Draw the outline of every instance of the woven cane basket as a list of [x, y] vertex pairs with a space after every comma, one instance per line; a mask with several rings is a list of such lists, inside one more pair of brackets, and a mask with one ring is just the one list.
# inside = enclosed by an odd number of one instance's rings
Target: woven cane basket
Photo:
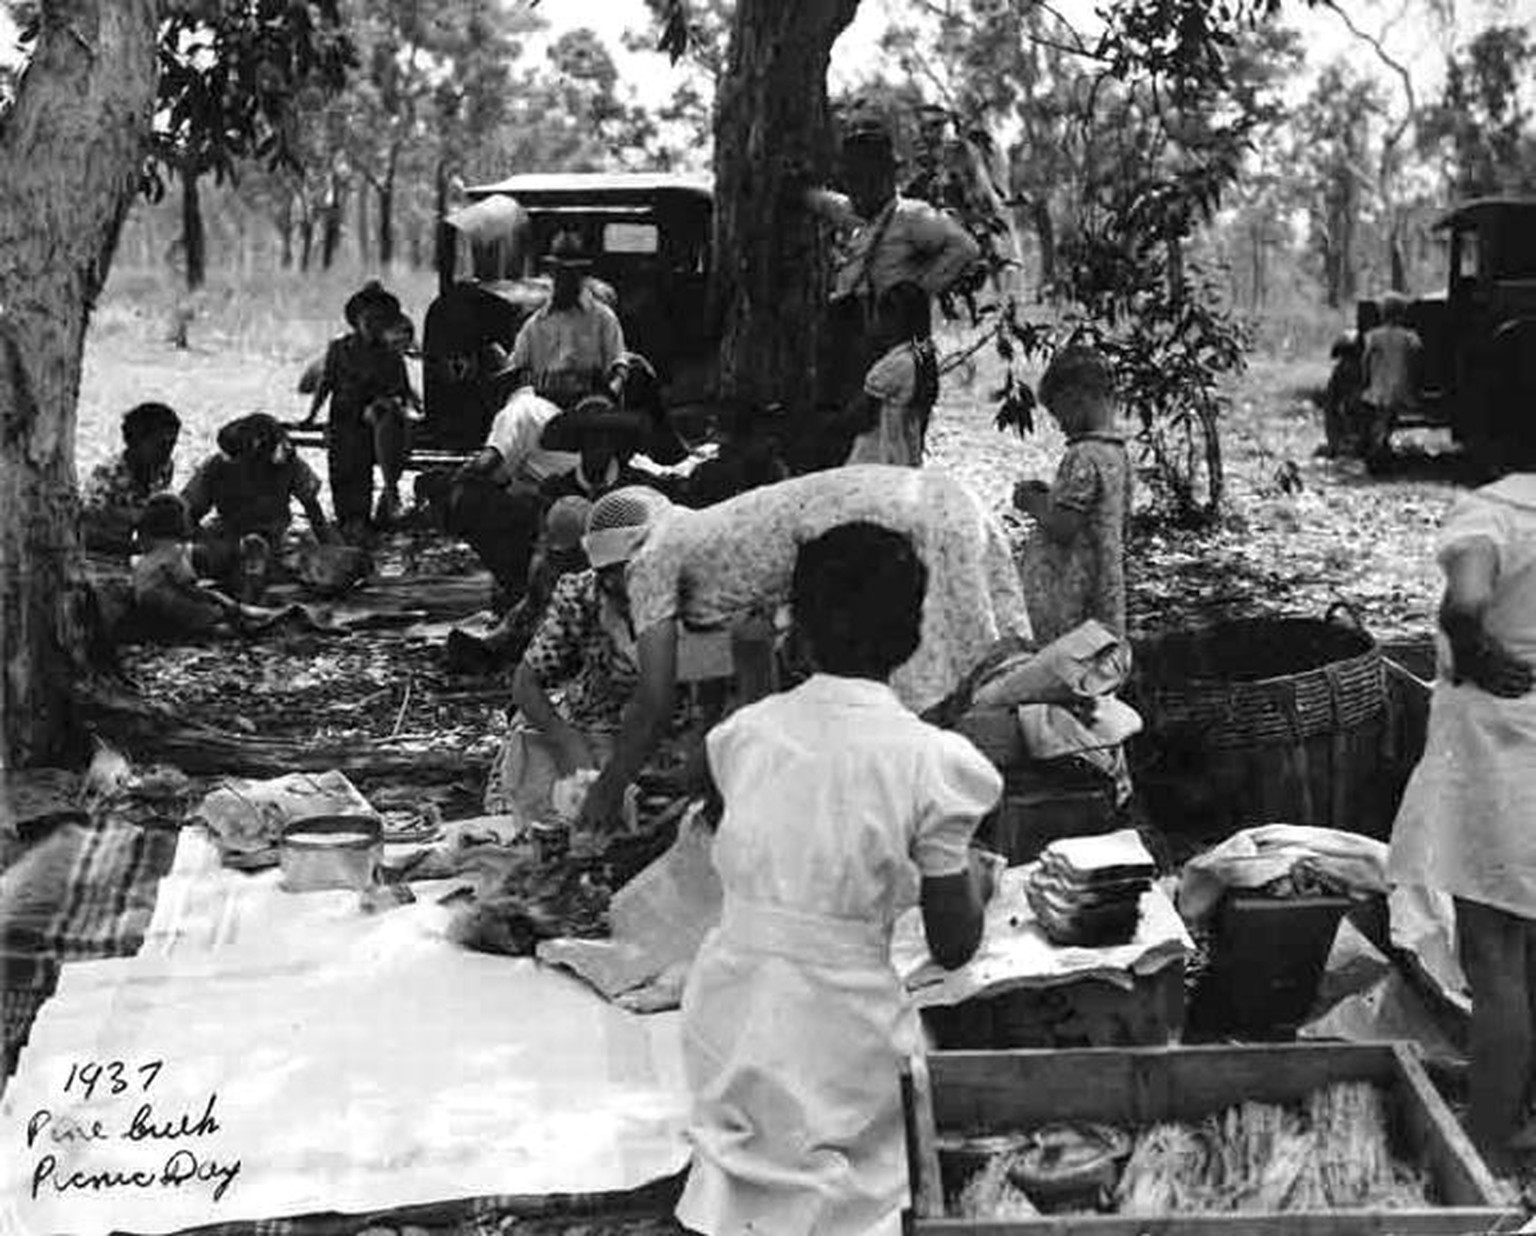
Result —
[[1378, 835], [1387, 808], [1374, 801], [1374, 784], [1380, 780], [1387, 701], [1387, 669], [1375, 639], [1355, 620], [1340, 617], [1344, 607], [1336, 606], [1321, 619], [1297, 617], [1240, 620], [1157, 638], [1138, 648], [1132, 696], [1147, 725], [1141, 749], [1146, 765], [1137, 782], [1182, 822], [1201, 816], [1219, 832], [1253, 823], [1278, 821], [1330, 825]]
[[1384, 662], [1375, 640], [1362, 629], [1330, 619], [1280, 618], [1235, 621], [1202, 631], [1176, 633], [1152, 642], [1138, 660], [1137, 696], [1149, 728], [1198, 730], [1207, 748], [1220, 749], [1288, 743], [1356, 726], [1382, 713], [1386, 690]]

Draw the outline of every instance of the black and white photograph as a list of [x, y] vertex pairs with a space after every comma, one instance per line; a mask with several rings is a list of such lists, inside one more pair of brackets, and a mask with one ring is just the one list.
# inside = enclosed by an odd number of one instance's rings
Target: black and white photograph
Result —
[[1536, 0], [0, 0], [0, 1236], [1499, 1236], [1536, 1230]]

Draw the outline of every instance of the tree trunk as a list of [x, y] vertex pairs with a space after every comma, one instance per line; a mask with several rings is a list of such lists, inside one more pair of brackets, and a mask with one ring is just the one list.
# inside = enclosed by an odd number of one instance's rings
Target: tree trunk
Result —
[[188, 291], [196, 291], [205, 285], [206, 279], [206, 230], [202, 211], [199, 187], [200, 173], [196, 167], [189, 164], [181, 167], [182, 195], [182, 246], [185, 263], [186, 284]]
[[721, 325], [720, 382], [723, 393], [760, 403], [781, 402], [794, 425], [805, 426], [813, 411], [818, 379], [817, 347], [827, 303], [826, 256], [822, 229], [803, 203], [806, 187], [825, 181], [831, 169], [832, 146], [825, 78], [832, 44], [855, 16], [859, 0], [739, 0], [734, 11], [727, 71], [720, 84], [715, 127], [715, 175], [716, 179], [714, 321]]
[[344, 184], [332, 180], [321, 213], [321, 262], [323, 270], [330, 271], [336, 258], [342, 235], [346, 193]]
[[366, 269], [370, 261], [369, 245], [370, 241], [368, 182], [365, 180], [357, 199], [357, 207], [356, 226], [357, 230], [356, 245], [359, 265]]
[[0, 135], [0, 327], [0, 583], [0, 762], [12, 767], [59, 757], [72, 733], [71, 683], [82, 664], [85, 606], [78, 538], [74, 459], [76, 411], [88, 314], [106, 280], [124, 220], [134, 197], [156, 92], [156, 0], [57, 0], [48, 6], [32, 58]]
[[1039, 289], [1042, 300], [1054, 288], [1057, 276], [1057, 247], [1054, 226], [1048, 203], [1043, 197], [1034, 197], [1029, 204], [1029, 215], [1039, 251]]
[[454, 232], [444, 221], [448, 212], [449, 190], [449, 168], [445, 159], [439, 158], [435, 176], [434, 245], [434, 266], [438, 274], [439, 295], [445, 294], [453, 285], [454, 246], [458, 242]]
[[378, 257], [381, 269], [387, 272], [394, 261], [395, 235], [394, 218], [394, 178], [391, 172], [378, 187], [377, 225], [378, 229]]
[[294, 229], [294, 216], [292, 198], [283, 201], [279, 208], [276, 222], [280, 241], [280, 263], [283, 270], [292, 270], [295, 260], [293, 237]]

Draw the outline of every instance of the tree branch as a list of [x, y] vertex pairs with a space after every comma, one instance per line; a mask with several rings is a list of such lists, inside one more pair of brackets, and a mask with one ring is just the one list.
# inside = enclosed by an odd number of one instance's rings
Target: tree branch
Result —
[[1401, 121], [1385, 140], [1386, 146], [1395, 148], [1401, 141], [1418, 109], [1411, 75], [1405, 65], [1388, 52], [1380, 39], [1359, 28], [1337, 0], [1320, 0], [1322, 5], [1337, 15], [1351, 35], [1369, 46], [1383, 65], [1393, 72], [1401, 81], [1407, 106]]

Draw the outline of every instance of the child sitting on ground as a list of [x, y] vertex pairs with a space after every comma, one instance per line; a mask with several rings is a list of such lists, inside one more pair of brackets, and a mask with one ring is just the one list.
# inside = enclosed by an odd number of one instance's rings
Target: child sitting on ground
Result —
[[936, 351], [931, 336], [931, 309], [928, 294], [915, 283], [903, 281], [892, 286], [881, 296], [878, 309], [883, 337], [897, 341], [868, 371], [853, 419], [861, 429], [846, 459], [846, 464], [873, 463], [918, 467], [923, 463], [926, 430], [940, 389]]
[[271, 625], [285, 610], [242, 605], [228, 595], [199, 583], [192, 555], [191, 528], [185, 505], [178, 495], [163, 492], [150, 497], [137, 529], [138, 554], [131, 564], [131, 584], [139, 629], [148, 636], [165, 641], [231, 633], [252, 633]]
[[1092, 618], [1123, 639], [1126, 633], [1125, 532], [1131, 504], [1132, 476], [1124, 438], [1112, 430], [1117, 405], [1114, 378], [1107, 360], [1095, 348], [1073, 345], [1056, 354], [1039, 383], [1039, 398], [1067, 436], [1068, 444], [1053, 484], [1026, 478], [1015, 487], [1014, 506], [1033, 517], [1039, 528], [1023, 552], [1022, 574], [1033, 632], [1042, 646]]

